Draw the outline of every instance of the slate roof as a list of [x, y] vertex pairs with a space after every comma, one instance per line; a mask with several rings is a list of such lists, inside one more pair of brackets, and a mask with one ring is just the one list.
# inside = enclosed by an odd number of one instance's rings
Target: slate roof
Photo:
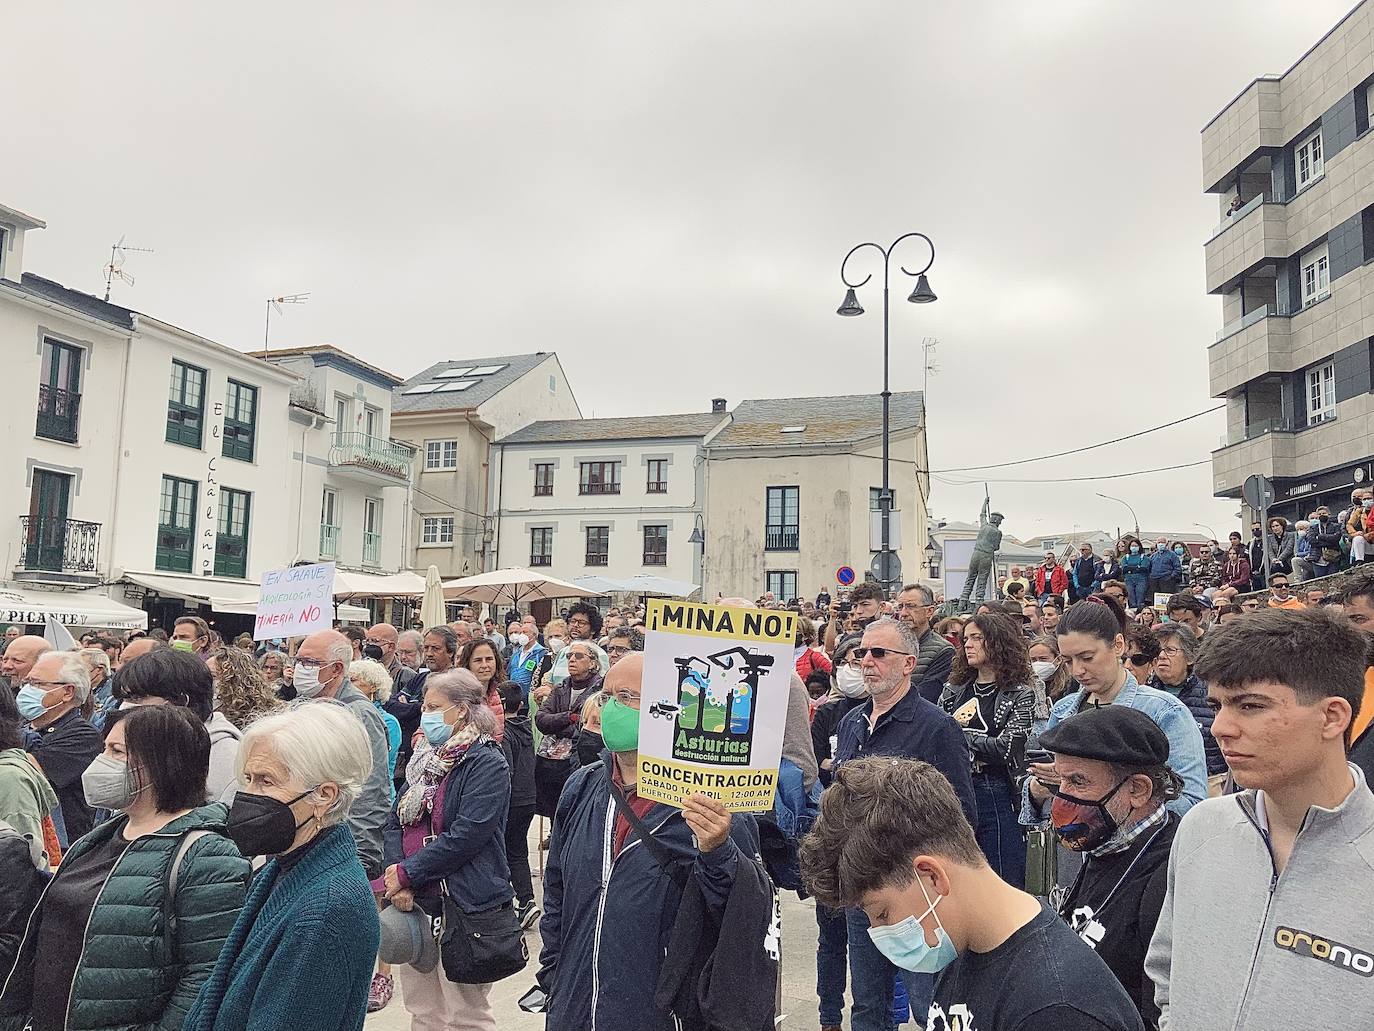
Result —
[[[477, 407], [533, 369], [550, 356], [552, 352], [537, 352], [529, 354], [438, 362], [406, 380], [392, 392], [392, 415], [438, 411], [462, 410]], [[446, 370], [497, 365], [506, 366], [497, 373], [472, 378], [478, 381], [473, 386], [463, 391], [438, 393], [406, 394], [407, 389], [420, 384], [446, 381], [435, 378]]]
[[[132, 330], [134, 323], [134, 311], [102, 300], [92, 295], [75, 290], [31, 273], [24, 273], [17, 288], [24, 292], [49, 299], [75, 311], [125, 329]], [[17, 285], [7, 280], [7, 286]]]
[[500, 444], [516, 444], [548, 442], [663, 439], [703, 437], [728, 417], [725, 413], [688, 413], [675, 415], [569, 420], [550, 420], [532, 423], [503, 438]]
[[371, 373], [379, 379], [395, 384], [404, 383], [403, 378], [371, 364], [331, 344], [314, 345], [260, 350], [248, 352], [249, 356], [259, 358], [269, 362], [279, 358], [308, 357], [322, 356], [336, 358], [345, 363], [355, 365]]
[[[849, 395], [845, 396], [756, 400], [744, 400], [733, 410], [731, 423], [709, 441], [709, 447], [764, 447], [803, 444], [814, 445], [851, 443], [879, 436], [882, 428], [881, 397], [877, 395]], [[920, 391], [893, 392], [890, 407], [890, 427], [893, 432], [915, 429], [922, 419], [923, 399]], [[783, 432], [784, 427], [804, 426], [800, 432]]]

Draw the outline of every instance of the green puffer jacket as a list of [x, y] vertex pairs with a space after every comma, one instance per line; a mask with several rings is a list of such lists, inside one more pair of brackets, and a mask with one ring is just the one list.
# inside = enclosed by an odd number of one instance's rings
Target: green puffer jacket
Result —
[[[178, 1031], [202, 984], [208, 978], [243, 903], [251, 865], [224, 834], [228, 807], [217, 802], [192, 811], [166, 825], [162, 830], [129, 843], [99, 894], [88, 925], [83, 953], [75, 973], [66, 1031]], [[22, 1031], [29, 1019], [36, 947], [43, 906], [41, 899], [27, 928], [15, 965], [6, 974], [0, 994], [0, 1031]], [[179, 865], [174, 903], [175, 933], [170, 935], [164, 916], [164, 897], [171, 864], [186, 831], [208, 830], [190, 845]], [[122, 831], [127, 817], [120, 816], [99, 826], [70, 847], [56, 875], [93, 846]]]

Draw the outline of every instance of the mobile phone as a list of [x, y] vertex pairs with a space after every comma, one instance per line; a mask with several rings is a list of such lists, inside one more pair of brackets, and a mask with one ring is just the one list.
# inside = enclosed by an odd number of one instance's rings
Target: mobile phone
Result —
[[1033, 749], [1026, 752], [1026, 758], [1028, 763], [1037, 764], [1051, 764], [1054, 760], [1052, 753], [1046, 750], [1040, 749]]
[[544, 1013], [547, 1007], [548, 995], [540, 986], [536, 984], [518, 1000], [517, 1004], [520, 1010], [530, 1013]]

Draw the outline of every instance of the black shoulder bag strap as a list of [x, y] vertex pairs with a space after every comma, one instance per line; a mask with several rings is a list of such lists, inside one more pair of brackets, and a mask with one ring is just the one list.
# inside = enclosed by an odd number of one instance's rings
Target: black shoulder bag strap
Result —
[[637, 836], [654, 860], [674, 881], [680, 889], [685, 889], [688, 873], [684, 862], [674, 858], [669, 849], [658, 841], [635, 813], [608, 770], [607, 776], [611, 798], [619, 814], [625, 818], [629, 824], [633, 835]]

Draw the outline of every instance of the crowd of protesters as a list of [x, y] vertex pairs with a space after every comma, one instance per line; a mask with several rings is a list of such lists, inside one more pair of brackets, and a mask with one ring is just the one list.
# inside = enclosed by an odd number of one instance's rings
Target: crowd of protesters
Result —
[[[771, 1027], [777, 986], [777, 890], [815, 897], [818, 1023], [822, 1031], [851, 1027], [1136, 1029], [1369, 1024], [1374, 946], [1357, 900], [1374, 884], [1374, 732], [1374, 569], [1364, 570], [1366, 497], [1290, 531], [1282, 520], [1193, 558], [1183, 545], [1124, 538], [1116, 548], [1013, 570], [972, 614], [913, 583], [888, 598], [875, 584], [799, 599], [717, 600], [797, 611], [794, 667], [775, 812], [734, 815], [703, 794], [674, 810], [636, 795], [644, 611], [576, 603], [541, 626], [529, 614], [404, 630], [386, 623], [276, 642], [227, 641], [194, 615], [163, 631], [89, 635], [70, 652], [16, 630], [4, 635], [0, 678], [0, 1028], [355, 1029], [398, 996], [416, 1029], [500, 1027], [490, 985], [526, 966], [528, 931], [539, 938], [525, 1006], [557, 1028]], [[536, 814], [550, 819], [541, 893], [532, 883], [530, 827]], [[1338, 589], [1293, 586], [1339, 567], [1350, 571]]]

